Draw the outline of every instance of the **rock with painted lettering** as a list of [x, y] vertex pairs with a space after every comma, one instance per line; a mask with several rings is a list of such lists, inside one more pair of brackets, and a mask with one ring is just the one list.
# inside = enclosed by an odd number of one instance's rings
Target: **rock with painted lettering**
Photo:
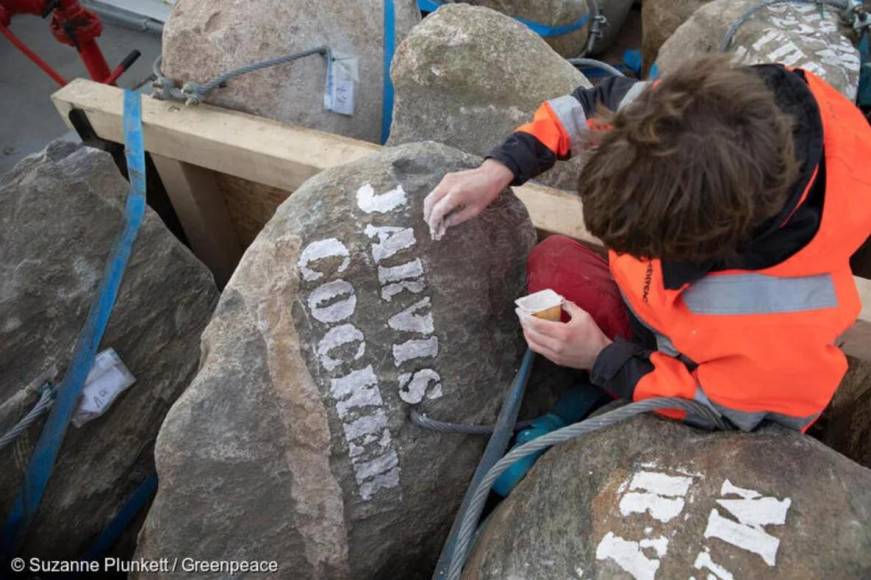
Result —
[[655, 61], [661, 46], [675, 31], [682, 24], [689, 19], [697, 9], [712, 0], [646, 0], [642, 5], [642, 50], [643, 62], [646, 70]]
[[[234, 0], [177, 0], [164, 29], [162, 49], [162, 71], [180, 85], [189, 81], [206, 82], [227, 71], [254, 62], [326, 46], [338, 60], [333, 67], [337, 74], [335, 88], [340, 91], [338, 98], [344, 105], [335, 107], [343, 113], [325, 109], [326, 59], [320, 55], [308, 56], [290, 63], [255, 72], [230, 80], [225, 88], [217, 88], [208, 95], [207, 102], [302, 126], [380, 143], [385, 72], [384, 0], [368, 0], [315, 2], [300, 0], [252, 0], [241, 2]], [[395, 16], [393, 42], [397, 45], [421, 18], [415, 0], [391, 0]]]
[[[521, 21], [526, 21], [540, 34], [544, 32], [543, 37], [550, 46], [564, 57], [569, 58], [580, 56], [587, 42], [590, 12], [587, 0], [539, 0], [532, 2], [525, 0], [468, 0], [461, 3], [489, 8]], [[522, 53], [514, 51], [501, 53], [494, 50], [494, 54], [499, 54], [502, 59], [520, 57]], [[455, 2], [459, 3], [459, 0], [450, 0], [451, 3]]]
[[363, 160], [320, 173], [305, 183], [286, 201], [250, 247], [222, 295], [216, 314], [203, 336], [204, 361], [196, 380], [167, 416], [155, 448], [161, 487], [140, 536], [139, 555], [148, 558], [240, 559], [277, 561], [274, 578], [428, 578], [485, 439], [424, 431], [408, 422], [410, 407], [437, 418], [470, 423], [492, 422], [522, 354], [523, 344], [512, 301], [525, 290], [525, 260], [536, 236], [524, 206], [508, 191], [480, 217], [449, 231], [443, 240], [434, 243], [422, 218], [422, 201], [447, 171], [473, 167], [481, 160], [445, 146], [431, 142], [386, 149]]
[[[200, 336], [219, 298], [211, 273], [167, 230], [155, 212], [147, 209], [101, 348], [113, 348], [136, 379], [102, 415], [79, 427], [69, 426], [41, 506], [20, 554], [62, 559], [80, 557], [123, 505], [129, 494], [154, 470], [151, 449], [159, 427], [170, 406], [192, 379], [198, 366]], [[104, 272], [105, 261], [124, 225], [124, 203], [129, 187], [108, 153], [60, 140], [49, 145], [43, 152], [27, 157], [0, 179], [0, 420], [0, 433], [4, 433], [31, 409], [39, 396], [40, 378], [53, 367], [62, 372], [70, 363], [73, 349]], [[8, 514], [43, 426], [41, 418], [14, 443], [0, 450], [0, 513]], [[88, 401], [102, 396], [89, 390]]]
[[[776, 62], [805, 69], [823, 78], [852, 101], [856, 97], [860, 67], [859, 53], [839, 29], [839, 19], [836, 9], [825, 8], [822, 13], [820, 7], [814, 4], [777, 4], [759, 10], [738, 29], [730, 48], [737, 62], [751, 64]], [[715, 0], [699, 8], [661, 47], [656, 61], [661, 73], [666, 73], [693, 56], [717, 52], [730, 24], [745, 12], [759, 3], [755, 0]]]
[[772, 425], [750, 434], [737, 432], [710, 434], [659, 418], [644, 416], [619, 424], [548, 451], [513, 492], [490, 517], [465, 572], [465, 579], [631, 578], [649, 580], [656, 578], [863, 578], [871, 576], [871, 472], [807, 436]]
[[[486, 8], [463, 5], [446, 5], [425, 19], [397, 49], [392, 71], [396, 97], [390, 145], [432, 139], [477, 155], [484, 155], [511, 134], [518, 126], [531, 120], [533, 113], [545, 100], [566, 95], [579, 86], [592, 86], [585, 77], [550, 48], [542, 39], [515, 20]], [[542, 183], [574, 191], [580, 174], [580, 160], [558, 162], [555, 168], [541, 177]]]

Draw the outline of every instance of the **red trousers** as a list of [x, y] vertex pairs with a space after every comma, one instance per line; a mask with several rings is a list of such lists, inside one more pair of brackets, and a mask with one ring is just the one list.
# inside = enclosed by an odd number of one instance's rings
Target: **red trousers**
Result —
[[[570, 238], [554, 234], [534, 247], [528, 258], [527, 269], [527, 284], [529, 293], [547, 289], [552, 289], [590, 314], [604, 333], [613, 340], [618, 336], [631, 340], [632, 332], [627, 310], [617, 286], [611, 276], [607, 260], [589, 248]], [[563, 321], [569, 320], [567, 314], [563, 311]]]

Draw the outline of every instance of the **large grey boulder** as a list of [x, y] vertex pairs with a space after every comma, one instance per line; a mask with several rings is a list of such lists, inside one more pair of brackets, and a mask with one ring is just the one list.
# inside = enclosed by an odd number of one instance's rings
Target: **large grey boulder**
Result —
[[661, 578], [863, 578], [871, 576], [871, 472], [809, 437], [774, 426], [751, 434], [737, 432], [709, 434], [666, 420], [645, 415], [548, 451], [489, 519], [463, 578], [469, 579], [634, 578], [638, 580]]
[[[396, 98], [389, 144], [399, 144], [431, 139], [477, 155], [483, 155], [500, 143], [520, 125], [531, 120], [534, 111], [547, 99], [566, 95], [579, 86], [592, 86], [583, 75], [558, 55], [537, 35], [515, 20], [485, 8], [462, 5], [446, 5], [425, 19], [397, 49], [392, 69]], [[580, 160], [559, 163], [553, 170], [540, 178], [543, 183], [575, 191], [580, 169]]]
[[593, 48], [593, 53], [597, 55], [604, 53], [613, 45], [619, 36], [625, 20], [634, 3], [634, 0], [597, 0], [599, 8], [600, 14], [605, 17], [607, 21], [607, 25], [604, 29], [600, 38], [596, 39]]
[[408, 422], [410, 404], [438, 418], [477, 423], [492, 421], [524, 346], [511, 303], [524, 289], [525, 258], [535, 239], [525, 207], [508, 191], [484, 213], [434, 243], [422, 218], [422, 200], [446, 172], [475, 166], [480, 160], [433, 142], [386, 149], [363, 160], [326, 171], [309, 180], [286, 201], [249, 248], [222, 295], [215, 315], [203, 336], [204, 361], [195, 381], [168, 414], [155, 448], [160, 487], [140, 537], [138, 556], [277, 561], [273, 578], [427, 578], [483, 447], [483, 439], [423, 431]]
[[[131, 492], [153, 469], [152, 446], [165, 413], [193, 378], [199, 361], [199, 338], [219, 297], [209, 270], [172, 236], [152, 210], [146, 212], [101, 348], [112, 347], [137, 379], [104, 414], [79, 428], [70, 425], [40, 509], [22, 553], [54, 558], [79, 557], [116, 513]], [[72, 143], [55, 142], [41, 153], [27, 157], [0, 180], [0, 434], [4, 432], [33, 406], [37, 394], [24, 388], [53, 366], [62, 371], [69, 363], [74, 345], [103, 275], [105, 261], [124, 224], [124, 202], [129, 187], [107, 153]], [[40, 420], [0, 454], [0, 513], [7, 514], [22, 483], [23, 474], [44, 423]]]
[[[851, 100], [856, 98], [860, 66], [859, 53], [840, 31], [837, 11], [827, 8], [822, 15], [819, 6], [812, 4], [779, 4], [761, 9], [741, 26], [735, 36], [730, 50], [735, 56], [736, 61], [745, 64], [754, 64], [776, 62], [805, 69], [820, 76]], [[667, 73], [691, 57], [717, 51], [730, 24], [747, 10], [759, 3], [755, 0], [715, 0], [699, 8], [661, 47], [657, 61], [661, 73]]]
[[[587, 23], [581, 28], [576, 31], [557, 36], [547, 36], [545, 39], [558, 53], [567, 58], [579, 57], [586, 45], [589, 28], [589, 8], [587, 0], [537, 0], [533, 2], [526, 0], [468, 0], [461, 3], [490, 8], [509, 16], [553, 28], [569, 26], [578, 22], [582, 18], [587, 17]], [[518, 55], [510, 51], [501, 55], [505, 58]], [[460, 0], [449, 0], [454, 3]]]
[[682, 24], [700, 7], [711, 0], [644, 0], [641, 10], [642, 18], [642, 54], [645, 71], [654, 63], [661, 46], [675, 31]]
[[[384, 1], [380, 0], [310, 2], [303, 0], [178, 0], [163, 31], [162, 66], [164, 75], [181, 82], [205, 82], [228, 70], [257, 61], [327, 45], [337, 57], [356, 57], [359, 81], [356, 86], [354, 115], [348, 116], [325, 110], [326, 60], [319, 56], [310, 56], [291, 63], [245, 75], [212, 92], [208, 102], [278, 120], [373, 142], [380, 141], [384, 74]], [[395, 11], [395, 43], [399, 43], [421, 17], [415, 0], [393, 0]]]
[[841, 383], [829, 407], [814, 429], [814, 435], [820, 438], [824, 443], [863, 465], [871, 468], [871, 361], [848, 357], [849, 369]]

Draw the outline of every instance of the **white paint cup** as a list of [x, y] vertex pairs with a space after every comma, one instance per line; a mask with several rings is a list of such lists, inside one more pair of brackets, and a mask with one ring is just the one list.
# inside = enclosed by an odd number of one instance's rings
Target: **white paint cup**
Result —
[[518, 315], [529, 315], [552, 321], [560, 321], [562, 309], [563, 297], [551, 289], [545, 289], [518, 299], [516, 301]]

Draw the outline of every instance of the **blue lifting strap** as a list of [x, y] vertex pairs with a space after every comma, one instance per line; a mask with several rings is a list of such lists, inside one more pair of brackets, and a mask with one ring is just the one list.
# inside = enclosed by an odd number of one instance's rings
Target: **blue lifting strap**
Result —
[[[572, 33], [581, 29], [586, 25], [589, 19], [589, 14], [584, 14], [578, 20], [564, 25], [552, 26], [518, 17], [513, 17], [518, 21], [522, 23], [539, 35], [545, 38], [561, 36]], [[418, 0], [418, 6], [421, 11], [430, 13], [435, 11], [443, 4], [438, 0]]]
[[396, 43], [395, 28], [395, 8], [393, 0], [384, 0], [384, 50], [383, 98], [382, 117], [381, 143], [385, 144], [388, 140], [392, 119], [394, 96], [394, 89], [390, 71]]
[[85, 561], [101, 560], [117, 542], [133, 520], [146, 506], [156, 492], [158, 482], [157, 475], [152, 473], [134, 490], [125, 503], [104, 529], [81, 559]]
[[97, 298], [92, 304], [85, 324], [79, 334], [70, 366], [58, 388], [56, 400], [48, 417], [27, 468], [21, 490], [14, 503], [5, 523], [2, 536], [2, 553], [11, 558], [24, 540], [28, 529], [38, 510], [68, 426], [108, 323], [144, 214], [146, 203], [145, 166], [142, 134], [140, 93], [127, 90], [124, 96], [124, 127], [126, 146], [126, 156], [130, 185], [130, 190], [126, 202], [126, 220], [125, 227], [109, 257]]

